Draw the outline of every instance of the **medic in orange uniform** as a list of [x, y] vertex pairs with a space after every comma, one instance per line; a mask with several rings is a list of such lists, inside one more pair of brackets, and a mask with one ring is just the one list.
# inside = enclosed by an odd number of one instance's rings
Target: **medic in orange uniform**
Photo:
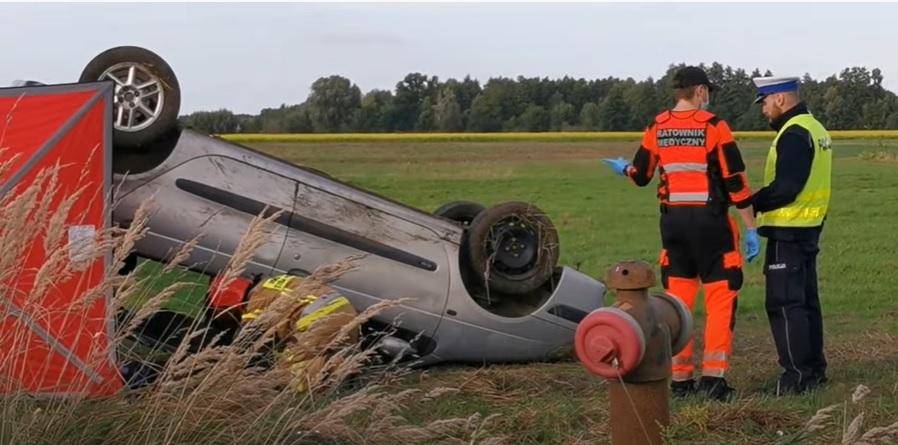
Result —
[[671, 391], [679, 396], [700, 392], [718, 400], [729, 400], [736, 392], [725, 380], [732, 344], [737, 295], [743, 280], [739, 230], [735, 221], [728, 213], [729, 205], [736, 205], [746, 227], [745, 252], [748, 261], [754, 260], [760, 250], [750, 198], [751, 194], [742, 157], [727, 123], [706, 110], [713, 87], [703, 69], [688, 66], [674, 74], [676, 106], [659, 114], [645, 131], [642, 143], [630, 164], [622, 158], [603, 161], [617, 173], [630, 178], [638, 186], [648, 185], [657, 169], [659, 175], [658, 196], [661, 202], [660, 224], [662, 243], [660, 259], [662, 282], [667, 292], [680, 299], [692, 310], [700, 284], [704, 286], [707, 315], [701, 377], [697, 384], [693, 376], [692, 341], [673, 359]]

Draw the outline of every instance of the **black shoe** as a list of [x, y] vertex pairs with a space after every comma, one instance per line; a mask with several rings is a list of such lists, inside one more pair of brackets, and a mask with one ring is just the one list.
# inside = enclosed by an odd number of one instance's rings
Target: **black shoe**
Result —
[[777, 396], [781, 396], [800, 395], [806, 391], [809, 387], [808, 382], [804, 382], [798, 381], [794, 378], [788, 378], [784, 376], [777, 381], [774, 393]]
[[801, 395], [808, 391], [814, 390], [821, 386], [828, 381], [827, 377], [823, 375], [804, 379], [797, 383], [794, 378], [781, 377], [777, 382], [772, 394], [778, 396]]
[[671, 389], [673, 397], [686, 397], [692, 395], [696, 393], [696, 383], [694, 379], [691, 379], [683, 381], [671, 381]]
[[783, 380], [785, 379], [779, 379], [776, 384], [772, 391], [773, 395], [778, 397], [794, 395], [799, 395], [804, 391], [801, 385], [793, 381]]
[[704, 394], [710, 398], [721, 401], [730, 401], [734, 399], [736, 395], [736, 390], [728, 385], [724, 378], [716, 377], [702, 377], [699, 381], [697, 391]]
[[821, 386], [827, 382], [828, 382], [828, 378], [822, 374], [818, 374], [820, 375], [816, 375], [810, 379], [804, 384], [809, 388], [815, 388]]

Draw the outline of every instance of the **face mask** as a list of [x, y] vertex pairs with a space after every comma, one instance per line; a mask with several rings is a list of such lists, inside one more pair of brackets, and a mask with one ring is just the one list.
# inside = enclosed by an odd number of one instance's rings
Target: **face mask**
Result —
[[699, 105], [700, 110], [706, 110], [709, 108], [710, 104], [710, 94], [706, 94], [705, 97]]
[[699, 106], [701, 110], [708, 110], [708, 109], [710, 106], [710, 101], [708, 100], [703, 100]]

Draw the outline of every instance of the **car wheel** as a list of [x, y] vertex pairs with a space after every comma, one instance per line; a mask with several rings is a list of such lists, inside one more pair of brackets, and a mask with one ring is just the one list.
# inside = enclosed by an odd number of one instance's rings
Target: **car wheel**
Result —
[[468, 230], [466, 246], [470, 260], [470, 266], [484, 281], [490, 290], [508, 294], [521, 294], [530, 292], [541, 286], [551, 277], [559, 256], [557, 231], [547, 216], [539, 209], [531, 204], [519, 202], [507, 202], [484, 210], [473, 220]]
[[481, 213], [486, 208], [481, 204], [469, 201], [454, 201], [445, 204], [434, 211], [434, 215], [460, 223], [467, 228], [477, 215]]
[[98, 55], [86, 65], [80, 77], [80, 82], [91, 82], [109, 80], [115, 82], [113, 119], [114, 123], [114, 144], [119, 151], [144, 152], [152, 149], [154, 142], [173, 131], [177, 125], [178, 114], [180, 105], [180, 89], [177, 78], [171, 68], [160, 56], [144, 48], [129, 46], [111, 48]]

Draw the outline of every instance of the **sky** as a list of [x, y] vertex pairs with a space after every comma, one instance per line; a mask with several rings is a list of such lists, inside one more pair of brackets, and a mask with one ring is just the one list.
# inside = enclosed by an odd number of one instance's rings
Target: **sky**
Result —
[[445, 79], [470, 75], [484, 83], [490, 77], [631, 77], [638, 80], [661, 77], [670, 63], [720, 63], [736, 67], [769, 69], [777, 75], [810, 75], [821, 79], [850, 66], [880, 67], [886, 88], [898, 92], [898, 4], [668, 3], [543, 3], [437, 3], [175, 4], [14, 4], [0, 4], [0, 87], [22, 78], [49, 83], [73, 83], [90, 59], [108, 48], [124, 45], [143, 46], [161, 55], [174, 69], [182, 89], [181, 113], [226, 108], [235, 112], [256, 114], [263, 108], [303, 102], [316, 78], [336, 74], [350, 78], [361, 90], [390, 89], [408, 73], [419, 72]]

